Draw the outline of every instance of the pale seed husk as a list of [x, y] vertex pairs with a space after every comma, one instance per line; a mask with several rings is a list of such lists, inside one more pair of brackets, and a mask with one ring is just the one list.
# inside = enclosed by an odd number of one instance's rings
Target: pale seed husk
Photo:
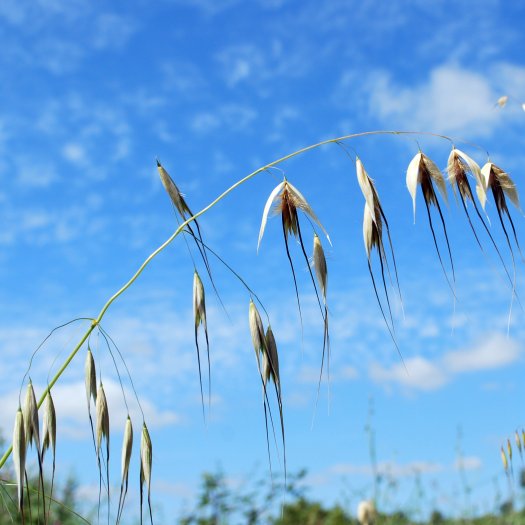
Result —
[[173, 180], [168, 173], [163, 167], [157, 159], [157, 167], [162, 183], [172, 202], [182, 218], [186, 218], [186, 214], [192, 215], [190, 210], [185, 201], [183, 196], [176, 185]]
[[45, 451], [50, 447], [52, 451], [54, 457], [55, 456], [56, 446], [56, 414], [53, 400], [52, 399], [51, 392], [48, 392], [45, 405], [43, 423], [42, 453], [42, 458], [44, 457]]
[[376, 216], [375, 212], [376, 206], [376, 202], [378, 199], [377, 194], [373, 180], [369, 176], [364, 167], [360, 159], [356, 157], [356, 173], [358, 182], [362, 192], [369, 207], [372, 213], [372, 217], [375, 223], [376, 221]]
[[486, 202], [486, 185], [480, 167], [472, 158], [462, 151], [456, 148], [453, 148], [448, 158], [447, 165], [448, 180], [454, 189], [457, 187], [464, 199], [472, 197], [470, 193], [470, 186], [468, 182], [468, 175], [469, 173], [476, 179], [476, 192], [479, 201], [484, 210]]
[[279, 386], [280, 382], [279, 365], [279, 361], [276, 341], [272, 330], [270, 326], [268, 326], [265, 337], [266, 346], [267, 350], [264, 355], [267, 355], [268, 369], [268, 377], [271, 377], [276, 385]]
[[[518, 193], [515, 185], [509, 175], [500, 168], [491, 162], [487, 162], [481, 169], [481, 173], [483, 176], [485, 187], [488, 191], [489, 188], [497, 190], [494, 193], [496, 197], [498, 185], [504, 193], [511, 201], [518, 210], [521, 210]], [[497, 206], [500, 203], [496, 202]]]
[[144, 482], [146, 484], [148, 491], [148, 495], [150, 492], [151, 480], [152, 458], [152, 446], [151, 439], [145, 422], [143, 425], [141, 439], [140, 457], [141, 463], [140, 467], [141, 487]]
[[322, 244], [317, 234], [314, 234], [313, 253], [313, 264], [319, 285], [325, 304], [326, 304], [327, 276], [327, 267], [326, 260], [323, 249]]
[[508, 100], [508, 96], [504, 95], [504, 96], [499, 97], [497, 101], [497, 106], [499, 106], [501, 108], [505, 107], [505, 104], [506, 106]]
[[203, 284], [201, 279], [196, 270], [194, 273], [193, 292], [193, 307], [194, 315], [195, 327], [197, 327], [201, 324], [203, 324], [205, 331], [207, 327], [206, 322], [206, 315], [205, 298], [205, 294]]
[[97, 392], [96, 411], [96, 434], [97, 456], [100, 457], [100, 451], [103, 438], [105, 438], [108, 452], [109, 452], [109, 437], [110, 433], [109, 412], [106, 398], [102, 382], [101, 382]]
[[26, 441], [26, 446], [34, 444], [40, 454], [39, 421], [37, 403], [33, 387], [31, 380], [30, 379], [27, 388], [23, 411], [25, 437]]
[[86, 393], [88, 408], [89, 410], [90, 400], [92, 398], [96, 404], [97, 398], [97, 391], [96, 370], [93, 355], [90, 349], [88, 349], [86, 357], [85, 366], [85, 381]]
[[24, 475], [25, 471], [26, 455], [27, 445], [24, 427], [24, 417], [21, 409], [19, 408], [16, 414], [13, 435], [13, 439], [12, 452], [16, 479], [17, 487], [17, 496], [18, 508], [22, 513], [23, 505]]
[[260, 359], [261, 354], [265, 352], [266, 345], [265, 338], [264, 330], [261, 318], [256, 306], [250, 298], [249, 311], [249, 322], [252, 341], [256, 355], [257, 360], [259, 368], [261, 366]]
[[506, 471], [508, 470], [508, 462], [506, 454], [504, 449], [502, 445], [500, 450], [502, 462], [505, 472]]
[[132, 454], [133, 440], [133, 432], [132, 423], [130, 417], [128, 416], [126, 421], [123, 439], [121, 462], [121, 468], [122, 484], [127, 483], [131, 454]]

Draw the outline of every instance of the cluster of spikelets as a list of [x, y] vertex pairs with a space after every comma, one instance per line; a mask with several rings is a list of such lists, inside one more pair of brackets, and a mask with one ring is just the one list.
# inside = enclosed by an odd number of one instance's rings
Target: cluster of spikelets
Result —
[[[513, 460], [513, 447], [510, 438], [507, 438], [505, 445], [502, 445], [500, 450], [503, 467], [506, 474], [513, 480], [514, 475]], [[523, 428], [520, 433], [517, 429], [514, 434], [515, 447], [519, 454], [522, 465], [524, 460], [525, 438], [525, 431]]]
[[[48, 523], [52, 495], [55, 467], [57, 424], [56, 414], [51, 390], [46, 394], [42, 430], [42, 442], [40, 438], [39, 413], [35, 393], [31, 380], [29, 380], [23, 407], [19, 408], [15, 417], [12, 452], [17, 486], [17, 505], [24, 522], [24, 498], [26, 493], [29, 498], [29, 489], [27, 482], [26, 463], [28, 448], [34, 446], [36, 450], [39, 469], [39, 481], [44, 511], [43, 522]], [[108, 405], [102, 382], [97, 386], [95, 363], [92, 353], [88, 348], [85, 365], [85, 381], [88, 411], [96, 454], [101, 484], [102, 484], [102, 464], [106, 465], [106, 481], [108, 492], [108, 507], [109, 505], [109, 463], [110, 421]], [[133, 445], [133, 429], [131, 419], [128, 415], [125, 425], [122, 449], [121, 474], [121, 486], [116, 523], [121, 519], [128, 487], [128, 477]], [[150, 489], [151, 485], [152, 445], [147, 427], [144, 421], [142, 431], [140, 450], [140, 477], [141, 511], [143, 487], [146, 486], [151, 517]], [[52, 469], [51, 494], [46, 496], [44, 489], [43, 466], [45, 454], [48, 449], [52, 451], [53, 461]], [[95, 406], [96, 420], [94, 426], [91, 414], [91, 401]], [[50, 500], [46, 515], [45, 499]], [[105, 442], [105, 455], [102, 449]]]

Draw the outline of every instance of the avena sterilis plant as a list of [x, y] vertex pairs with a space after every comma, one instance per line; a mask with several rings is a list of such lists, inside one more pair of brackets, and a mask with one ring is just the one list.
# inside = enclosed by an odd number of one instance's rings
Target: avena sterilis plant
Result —
[[[147, 257], [134, 274], [104, 305], [96, 317], [76, 319], [67, 323], [88, 322], [85, 333], [44, 389], [37, 403], [32, 383], [28, 382], [24, 406], [16, 411], [12, 445], [0, 460], [0, 469], [12, 453], [17, 487], [17, 506], [24, 520], [24, 496], [29, 497], [29, 488], [25, 486], [27, 449], [33, 445], [37, 452], [43, 499], [43, 462], [46, 451], [50, 448], [53, 458], [53, 477], [55, 472], [57, 417], [52, 397], [52, 389], [82, 347], [87, 349], [84, 367], [87, 411], [99, 473], [99, 515], [101, 505], [102, 485], [106, 487], [108, 522], [110, 518], [110, 412], [102, 381], [102, 374], [97, 378], [96, 363], [90, 344], [90, 337], [99, 334], [104, 340], [116, 370], [126, 405], [125, 395], [118, 363], [124, 366], [140, 409], [140, 402], [122, 352], [101, 324], [110, 306], [135, 282], [152, 260], [182, 234], [193, 264], [193, 324], [202, 407], [205, 416], [199, 333], [201, 326], [206, 343], [208, 370], [208, 410], [211, 410], [211, 365], [205, 297], [205, 283], [211, 284], [223, 308], [211, 271], [210, 256], [214, 257], [231, 272], [246, 290], [249, 297], [248, 328], [255, 352], [257, 370], [262, 388], [268, 458], [271, 471], [270, 428], [279, 453], [268, 387], [272, 383], [278, 410], [284, 472], [286, 480], [286, 447], [284, 417], [283, 380], [280, 374], [277, 339], [271, 327], [270, 317], [256, 293], [222, 256], [205, 243], [198, 219], [243, 184], [294, 157], [328, 144], [342, 144], [358, 137], [377, 135], [426, 135], [453, 143], [451, 138], [437, 134], [403, 131], [369, 131], [325, 140], [298, 150], [261, 167], [236, 182], [196, 214], [192, 212], [185, 198], [165, 168], [157, 161], [158, 174], [176, 213], [178, 226], [169, 238]], [[474, 181], [481, 209], [485, 210], [486, 192], [491, 189], [500, 223], [507, 240], [515, 269], [513, 248], [502, 216], [507, 216], [515, 244], [521, 254], [516, 231], [506, 203], [508, 197], [519, 210], [518, 194], [514, 184], [506, 172], [488, 160], [482, 169], [471, 157], [454, 147], [447, 158], [446, 179], [436, 163], [419, 150], [407, 165], [406, 184], [413, 202], [414, 223], [418, 186], [422, 193], [434, 246], [445, 277], [456, 301], [456, 278], [451, 248], [440, 200], [447, 202], [447, 180], [460, 200], [479, 247], [483, 249], [466, 206], [471, 202], [494, 247], [512, 286], [512, 297], [516, 296], [515, 275], [511, 278], [500, 251], [475, 201], [469, 180]], [[257, 245], [259, 249], [272, 209], [280, 218], [285, 252], [290, 268], [302, 333], [303, 321], [296, 266], [300, 264], [308, 271], [323, 322], [323, 340], [317, 397], [322, 379], [325, 357], [328, 379], [330, 360], [329, 311], [327, 295], [328, 269], [320, 233], [331, 243], [330, 238], [305, 196], [284, 176], [282, 181], [272, 190], [264, 206]], [[356, 154], [355, 165], [358, 184], [364, 197], [363, 232], [366, 260], [375, 296], [386, 328], [401, 357], [401, 352], [395, 337], [395, 324], [388, 283], [396, 290], [402, 307], [401, 289], [387, 214], [380, 201], [380, 191], [366, 171], [362, 160]], [[149, 520], [154, 523], [151, 503], [153, 445], [143, 413], [138, 463], [140, 467], [140, 514], [142, 523], [144, 496], [147, 492]], [[130, 465], [133, 458], [133, 424], [128, 410], [122, 445], [120, 487], [115, 523], [122, 521], [128, 487]], [[437, 210], [450, 262], [450, 272], [445, 267], [432, 219], [431, 206]], [[512, 470], [512, 445], [507, 439], [507, 450], [503, 445], [500, 451], [505, 470]], [[313, 248], [311, 258], [307, 253], [304, 232], [305, 223], [312, 228]], [[383, 292], [378, 289], [373, 260], [374, 250], [377, 254]], [[295, 239], [300, 250], [299, 263], [294, 261], [290, 239]], [[38, 409], [44, 404], [42, 444], [40, 438]], [[516, 444], [521, 457], [525, 434], [515, 433]], [[265, 324], [255, 303], [261, 307], [266, 317]], [[94, 424], [91, 410], [94, 405], [96, 418]], [[65, 324], [51, 331], [49, 337]], [[497, 102], [502, 108], [507, 102]], [[199, 265], [205, 268], [199, 274]]]

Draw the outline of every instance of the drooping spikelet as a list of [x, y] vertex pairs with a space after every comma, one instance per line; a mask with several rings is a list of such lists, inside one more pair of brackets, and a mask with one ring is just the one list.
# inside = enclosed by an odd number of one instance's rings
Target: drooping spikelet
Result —
[[56, 414], [53, 400], [50, 392], [47, 393], [44, 412], [43, 425], [42, 452], [42, 460], [44, 457], [45, 451], [50, 447], [54, 458], [56, 449], [56, 434], [57, 430], [56, 425]]
[[110, 428], [109, 412], [106, 398], [102, 382], [101, 382], [97, 391], [96, 412], [96, 437], [97, 455], [100, 459], [100, 452], [103, 439], [106, 438], [107, 458], [109, 462], [109, 450]]
[[23, 513], [23, 502], [24, 480], [26, 457], [27, 444], [25, 435], [24, 424], [24, 417], [21, 409], [19, 408], [16, 414], [13, 435], [13, 452], [12, 450], [17, 487], [17, 492], [18, 496], [17, 500], [19, 512]]
[[93, 355], [90, 349], [88, 349], [86, 357], [85, 366], [85, 378], [86, 396], [87, 400], [88, 410], [90, 410], [90, 399], [93, 398], [94, 403], [96, 403], [97, 397], [96, 369], [94, 360]]
[[451, 266], [452, 276], [452, 282], [455, 283], [455, 273], [453, 261], [444, 218], [441, 209], [435, 190], [434, 185], [436, 185], [444, 200], [447, 201], [446, 184], [440, 170], [432, 160], [420, 151], [419, 151], [411, 161], [407, 169], [406, 180], [406, 184], [413, 201], [414, 222], [415, 224], [416, 202], [416, 197], [417, 187], [420, 186], [423, 196], [427, 212], [428, 219], [438, 257], [445, 276], [452, 292], [455, 298], [455, 288], [451, 282], [445, 269], [441, 256], [432, 221], [432, 217], [430, 211], [430, 206], [434, 205], [438, 211], [440, 218], [447, 246]]
[[327, 280], [327, 267], [326, 260], [322, 244], [317, 234], [314, 233], [313, 254], [313, 264], [318, 283], [320, 288], [324, 303], [326, 304]]
[[292, 234], [297, 238], [300, 234], [300, 230], [297, 210], [300, 209], [314, 221], [321, 229], [325, 234], [330, 243], [331, 242], [328, 234], [323, 226], [301, 192], [285, 179], [272, 191], [265, 205], [263, 212], [257, 247], [258, 251], [264, 233], [268, 217], [272, 205], [275, 201], [275, 207], [276, 213], [281, 214], [282, 218], [283, 229], [286, 236]]
[[280, 385], [279, 362], [277, 347], [276, 341], [272, 330], [270, 326], [268, 326], [266, 332], [265, 339], [267, 352], [266, 350], [264, 354], [265, 358], [265, 366], [263, 366], [263, 378], [265, 382], [272, 379], [278, 388], [279, 394], [280, 396]]
[[152, 442], [146, 425], [144, 422], [142, 430], [140, 452], [140, 499], [141, 521], [142, 524], [143, 487], [146, 483], [148, 497], [148, 501], [151, 523], [153, 524], [151, 504], [151, 481], [152, 459]]
[[483, 209], [484, 209], [486, 201], [486, 187], [479, 166], [472, 158], [462, 151], [454, 147], [449, 155], [446, 169], [448, 176], [448, 180], [454, 191], [458, 191], [461, 198], [465, 201], [470, 199], [474, 203], [474, 199], [468, 178], [469, 173], [473, 176], [476, 182], [476, 192]]
[[523, 459], [522, 451], [523, 449], [522, 443], [520, 437], [520, 433], [519, 435], [518, 431], [515, 431], [515, 440], [516, 446], [518, 449], [519, 454], [522, 459]]
[[249, 324], [252, 341], [257, 360], [259, 370], [262, 374], [261, 363], [261, 355], [266, 352], [266, 342], [264, 330], [261, 318], [256, 306], [250, 298], [249, 311]]
[[187, 216], [191, 217], [193, 215], [185, 201], [183, 194], [181, 193], [171, 177], [157, 159], [157, 167], [161, 181], [173, 204], [183, 220]]
[[515, 184], [507, 173], [493, 163], [488, 161], [482, 168], [481, 171], [486, 189], [491, 189], [493, 194], [496, 205], [499, 211], [504, 212], [508, 214], [508, 210], [505, 197], [508, 197], [517, 209], [521, 210], [518, 193]]
[[193, 291], [193, 305], [195, 342], [197, 354], [202, 407], [204, 417], [204, 403], [201, 366], [200, 351], [198, 337], [198, 329], [201, 324], [204, 330], [206, 342], [208, 369], [208, 394], [209, 402], [211, 402], [211, 370], [209, 344], [206, 315], [205, 295], [204, 288], [202, 281], [196, 270], [194, 271]]
[[129, 468], [133, 444], [133, 429], [131, 420], [129, 414], [128, 416], [125, 425], [122, 448], [121, 461], [121, 484], [119, 502], [117, 514], [117, 523], [121, 522], [120, 521], [128, 488]]
[[503, 108], [507, 103], [509, 97], [506, 95], [499, 97], [496, 103], [497, 106], [501, 108]]
[[423, 194], [424, 200], [427, 205], [432, 204], [439, 206], [434, 188], [434, 183], [446, 202], [447, 196], [445, 181], [439, 169], [433, 161], [420, 151], [414, 157], [411, 161], [408, 167], [406, 177], [406, 184], [413, 201], [414, 221], [415, 223], [416, 199], [416, 194], [418, 185], [420, 186]]
[[500, 451], [503, 467], [506, 473], [507, 471], [508, 473], [508, 466], [509, 468], [507, 457], [503, 446], [502, 445]]
[[36, 398], [31, 380], [30, 379], [26, 391], [26, 395], [23, 410], [23, 415], [25, 428], [24, 429], [25, 433], [26, 445], [34, 445], [40, 455], [39, 419]]

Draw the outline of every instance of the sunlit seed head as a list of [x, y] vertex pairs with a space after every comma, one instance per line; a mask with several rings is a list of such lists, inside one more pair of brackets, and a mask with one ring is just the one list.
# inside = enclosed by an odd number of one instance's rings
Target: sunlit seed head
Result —
[[23, 505], [23, 498], [24, 478], [26, 458], [26, 453], [27, 447], [24, 426], [24, 417], [21, 409], [19, 408], [16, 414], [13, 435], [12, 454], [13, 458], [18, 494], [18, 507], [21, 512]]
[[25, 428], [24, 429], [25, 433], [26, 445], [30, 444], [34, 444], [38, 451], [40, 451], [39, 422], [39, 418], [36, 398], [31, 380], [30, 379], [27, 387], [25, 400], [23, 408], [23, 415]]
[[121, 462], [121, 468], [122, 484], [127, 480], [129, 471], [130, 460], [132, 452], [133, 442], [133, 429], [131, 420], [128, 414], [128, 416], [125, 425], [123, 440]]
[[512, 454], [513, 456], [512, 448], [510, 440], [511, 439], [507, 439], [507, 451], [508, 457], [510, 462], [512, 462]]
[[109, 412], [106, 398], [102, 382], [101, 382], [98, 388], [96, 406], [96, 433], [97, 455], [100, 456], [100, 450], [103, 438], [105, 438], [109, 449], [109, 433], [110, 429], [109, 416]]
[[382, 234], [382, 223], [380, 218], [375, 222], [373, 221], [373, 217], [367, 203], [365, 202], [363, 218], [363, 236], [367, 257], [370, 258], [370, 255], [373, 248], [377, 248], [379, 252], [381, 250]]
[[369, 176], [364, 167], [360, 159], [358, 157], [356, 160], [356, 173], [358, 182], [364, 197], [372, 213], [372, 218], [375, 223], [377, 219], [375, 211], [378, 207], [379, 201], [373, 180]]
[[280, 384], [279, 362], [277, 346], [275, 338], [272, 330], [270, 326], [268, 326], [265, 337], [268, 358], [269, 374], [272, 378], [275, 384]]
[[144, 422], [142, 430], [140, 452], [140, 470], [141, 484], [145, 482], [149, 493], [151, 484], [152, 456], [152, 444], [151, 439], [146, 425]]
[[502, 445], [500, 451], [501, 454], [501, 457], [504, 470], [507, 471], [508, 469], [508, 462], [506, 454], [504, 449]]
[[497, 101], [497, 105], [501, 108], [502, 108], [506, 105], [508, 100], [508, 96], [504, 95], [504, 96], [499, 97]]
[[515, 442], [518, 449], [521, 454], [522, 450], [522, 443], [520, 437], [520, 433], [519, 435], [518, 431], [515, 431]]
[[493, 194], [496, 205], [500, 211], [506, 210], [506, 202], [505, 197], [508, 197], [517, 209], [521, 210], [518, 193], [515, 184], [506, 172], [491, 162], [487, 162], [482, 168], [481, 170], [486, 190], [491, 189]]
[[476, 192], [479, 201], [483, 208], [485, 208], [486, 200], [486, 185], [480, 167], [472, 158], [462, 151], [454, 147], [451, 152], [448, 159], [447, 166], [448, 179], [453, 188], [457, 188], [464, 199], [471, 198], [470, 184], [468, 180], [468, 175], [473, 176], [476, 182]]
[[250, 331], [254, 348], [259, 366], [260, 366], [260, 354], [264, 352], [265, 346], [265, 339], [263, 326], [261, 318], [256, 306], [252, 300], [250, 300], [249, 311], [249, 321]]
[[57, 430], [56, 425], [56, 414], [53, 400], [50, 392], [47, 393], [46, 398], [43, 421], [42, 457], [43, 459], [45, 451], [50, 447], [54, 456], [55, 455], [56, 447], [56, 434]]
[[157, 159], [157, 167], [161, 181], [173, 204], [178, 212], [182, 218], [185, 218], [187, 214], [192, 215], [186, 203], [182, 194], [168, 173], [160, 163]]
[[86, 355], [85, 368], [85, 382], [87, 402], [89, 407], [91, 396], [96, 404], [97, 396], [97, 391], [96, 370], [95, 363], [92, 352], [89, 348]]
[[206, 317], [205, 298], [205, 294], [203, 284], [201, 279], [196, 270], [194, 273], [193, 290], [193, 306], [194, 318], [195, 326], [199, 326], [201, 322], [206, 329]]
[[318, 282], [320, 287], [323, 298], [326, 303], [327, 277], [327, 267], [326, 260], [323, 249], [322, 244], [317, 234], [314, 234], [313, 251], [313, 264]]

